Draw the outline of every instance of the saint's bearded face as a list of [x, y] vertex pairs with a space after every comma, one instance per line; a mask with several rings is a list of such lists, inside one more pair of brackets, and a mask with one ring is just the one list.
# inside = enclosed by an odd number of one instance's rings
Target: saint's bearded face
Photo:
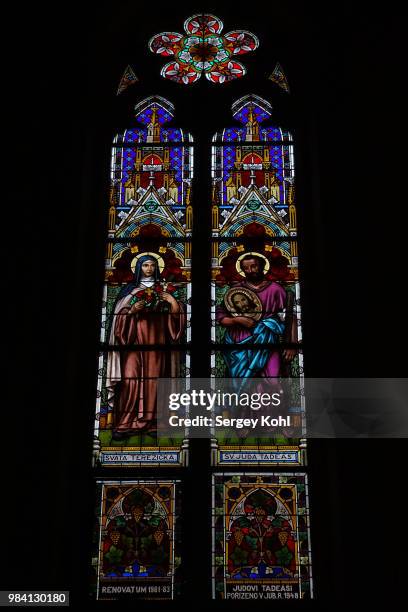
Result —
[[147, 260], [149, 261], [146, 261], [141, 265], [142, 273], [144, 277], [150, 277], [154, 276], [156, 267], [156, 262], [152, 260]]
[[251, 309], [251, 305], [246, 295], [241, 293], [237, 293], [232, 297], [232, 301], [237, 311], [240, 312], [245, 313], [250, 311]]
[[263, 279], [263, 271], [261, 270], [260, 261], [256, 258], [251, 259], [246, 259], [241, 262], [241, 267], [244, 273], [247, 280], [252, 281], [259, 281]]

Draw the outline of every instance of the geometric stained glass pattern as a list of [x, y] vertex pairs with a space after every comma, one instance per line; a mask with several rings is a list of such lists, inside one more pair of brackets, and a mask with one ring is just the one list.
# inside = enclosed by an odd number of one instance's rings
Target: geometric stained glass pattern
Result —
[[214, 599], [253, 600], [289, 600], [306, 599], [312, 597], [312, 586], [308, 495], [306, 474], [274, 473], [255, 474], [221, 473], [213, 476], [213, 595]]
[[118, 95], [120, 95], [124, 91], [130, 86], [134, 84], [139, 80], [130, 65], [128, 65], [125, 70], [122, 76], [118, 87], [117, 94]]
[[[212, 375], [217, 378], [263, 378], [289, 377], [301, 384], [303, 373], [302, 341], [295, 193], [295, 173], [292, 135], [287, 130], [270, 124], [272, 108], [269, 102], [255, 95], [248, 95], [234, 102], [231, 112], [238, 126], [226, 128], [214, 135], [212, 153], [212, 279], [211, 290], [212, 312], [212, 340], [214, 349], [211, 359]], [[299, 465], [304, 459], [305, 442], [286, 438], [264, 440], [236, 438], [222, 439], [218, 434], [213, 446], [213, 463], [258, 464], [288, 464]], [[303, 406], [293, 406], [298, 427], [302, 421]]]
[[105, 273], [105, 285], [102, 305], [98, 389], [95, 424], [94, 452], [95, 462], [104, 465], [134, 466], [139, 465], [183, 465], [187, 459], [187, 442], [179, 439], [156, 437], [157, 380], [162, 377], [189, 377], [189, 354], [184, 346], [190, 342], [191, 290], [191, 249], [193, 158], [192, 137], [179, 128], [167, 126], [174, 119], [174, 106], [161, 96], [152, 96], [138, 103], [134, 110], [138, 125], [116, 135], [112, 147], [111, 179]]
[[242, 125], [226, 128], [214, 136], [212, 158], [213, 196], [213, 237], [233, 237], [245, 234], [245, 227], [250, 223], [257, 223], [265, 228], [264, 232], [270, 236], [293, 236], [295, 217], [291, 219], [290, 212], [294, 213], [294, 161], [292, 136], [286, 129], [264, 124], [271, 117], [272, 109], [269, 103], [254, 94], [240, 99], [232, 107], [234, 119]]
[[273, 71], [269, 76], [268, 79], [272, 81], [282, 88], [286, 93], [290, 93], [289, 85], [285, 74], [281, 65], [277, 62]]
[[174, 599], [179, 595], [181, 583], [180, 572], [181, 567], [179, 526], [180, 508], [180, 480], [153, 479], [125, 481], [97, 481], [98, 499], [96, 509], [97, 524], [94, 535], [93, 569], [94, 573], [93, 588], [96, 600], [123, 600], [134, 601], [140, 599], [153, 600]]
[[[248, 147], [248, 143], [276, 142], [281, 143], [292, 142], [293, 139], [289, 131], [285, 128], [274, 125], [265, 125], [265, 121], [269, 120], [272, 114], [272, 107], [270, 103], [264, 99], [254, 94], [250, 94], [238, 99], [232, 106], [232, 116], [240, 125], [228, 127], [219, 132], [213, 137], [213, 141], [226, 143], [231, 142], [236, 142], [244, 144]], [[224, 161], [229, 163], [229, 167], [231, 167], [231, 161], [228, 154]], [[286, 159], [286, 165], [290, 166], [290, 160]], [[277, 162], [272, 165], [277, 169]], [[268, 159], [263, 160], [266, 162], [272, 160]], [[253, 146], [259, 147], [260, 143]]]
[[184, 24], [185, 34], [173, 32], [165, 32], [155, 35], [149, 42], [149, 48], [152, 52], [173, 59], [163, 67], [161, 73], [163, 77], [182, 84], [191, 84], [198, 80], [203, 73], [209, 81], [219, 84], [243, 77], [246, 72], [245, 67], [233, 57], [244, 54], [254, 50], [258, 47], [259, 42], [255, 35], [247, 31], [238, 30], [222, 35], [223, 24], [221, 20], [212, 14], [197, 14], [187, 19]]

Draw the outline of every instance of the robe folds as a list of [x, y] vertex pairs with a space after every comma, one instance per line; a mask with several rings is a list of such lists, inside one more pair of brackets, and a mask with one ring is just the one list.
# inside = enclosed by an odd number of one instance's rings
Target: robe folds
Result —
[[[113, 409], [113, 430], [128, 435], [156, 430], [157, 398], [157, 379], [161, 377], [174, 377], [179, 375], [180, 352], [169, 349], [169, 344], [179, 340], [186, 326], [186, 317], [182, 303], [178, 302], [179, 312], [174, 314], [169, 312], [151, 311], [147, 307], [136, 313], [129, 314], [133, 295], [129, 294], [118, 301], [115, 307], [110, 336], [110, 345], [120, 347], [133, 346], [127, 350], [113, 350], [108, 353], [106, 386], [108, 394], [108, 403]], [[151, 345], [152, 349], [146, 348], [137, 350], [134, 345]], [[167, 350], [161, 350], [157, 345], [163, 345], [163, 349], [167, 346]]]
[[[224, 355], [231, 376], [235, 378], [260, 377], [276, 377], [280, 376], [281, 363], [280, 352], [275, 349], [267, 349], [265, 345], [278, 343], [279, 335], [283, 333], [285, 326], [277, 315], [285, 310], [286, 302], [286, 292], [282, 286], [275, 282], [265, 280], [259, 286], [255, 286], [245, 281], [238, 283], [235, 287], [245, 287], [256, 293], [262, 304], [262, 316], [254, 328], [248, 329], [241, 325], [234, 325], [227, 328], [225, 336], [226, 344], [242, 345], [234, 350], [225, 351]], [[222, 326], [222, 319], [231, 316], [223, 306], [218, 306], [216, 312], [216, 319]], [[247, 349], [246, 344], [260, 344], [265, 346], [261, 349]]]

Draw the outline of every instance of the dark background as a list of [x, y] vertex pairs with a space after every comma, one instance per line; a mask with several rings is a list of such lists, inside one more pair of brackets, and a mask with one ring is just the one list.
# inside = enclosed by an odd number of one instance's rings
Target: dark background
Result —
[[[8, 35], [3, 95], [11, 104], [5, 116], [8, 169], [2, 229], [7, 305], [6, 331], [11, 331], [11, 394], [3, 402], [5, 414], [15, 417], [4, 428], [2, 439], [10, 448], [3, 455], [4, 490], [2, 527], [9, 541], [2, 554], [5, 565], [1, 581], [3, 589], [70, 589], [73, 601], [86, 601], [92, 518], [93, 484], [90, 466], [100, 297], [103, 274], [110, 142], [114, 130], [133, 126], [132, 109], [139, 98], [158, 93], [176, 104], [175, 124], [193, 131], [197, 145], [196, 219], [205, 223], [209, 168], [206, 135], [230, 123], [230, 104], [249, 91], [269, 98], [274, 108], [273, 122], [291, 128], [296, 137], [296, 152], [306, 374], [314, 376], [397, 377], [405, 375], [405, 317], [403, 291], [406, 258], [403, 214], [405, 205], [402, 95], [401, 18], [389, 5], [381, 9], [330, 2], [323, 10], [317, 4], [276, 2], [265, 5], [142, 5], [136, 2], [62, 3], [11, 7], [5, 25]], [[386, 600], [398, 608], [404, 565], [406, 440], [358, 440], [312, 440], [309, 445], [313, 565], [316, 595], [324, 609], [345, 603]], [[223, 19], [225, 31], [242, 28], [255, 32], [262, 42], [257, 52], [242, 57], [249, 74], [241, 81], [218, 87], [202, 80], [188, 89], [159, 78], [164, 59], [151, 55], [146, 46], [151, 35], [166, 30], [181, 31], [184, 18], [201, 11], [212, 12]], [[206, 449], [196, 443], [186, 482], [184, 521], [187, 542], [194, 538], [194, 552], [186, 550], [189, 599], [209, 597], [210, 534], [207, 528], [209, 470]], [[196, 322], [206, 317], [206, 241], [202, 233], [193, 263], [204, 282], [195, 295]], [[283, 66], [291, 87], [290, 97], [266, 79], [278, 60]], [[120, 97], [115, 96], [120, 76], [129, 62], [141, 81]], [[196, 339], [197, 373], [205, 374]]]

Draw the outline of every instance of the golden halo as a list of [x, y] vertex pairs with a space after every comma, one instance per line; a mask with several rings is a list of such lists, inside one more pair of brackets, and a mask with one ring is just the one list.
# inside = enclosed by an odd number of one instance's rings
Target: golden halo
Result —
[[236, 262], [236, 269], [237, 271], [241, 276], [245, 276], [245, 273], [241, 270], [240, 261], [245, 257], [249, 255], [261, 257], [265, 262], [264, 272], [268, 272], [268, 271], [270, 267], [270, 263], [266, 256], [258, 252], [247, 252], [239, 256], [239, 257]]
[[135, 256], [131, 262], [131, 266], [132, 272], [135, 272], [135, 268], [138, 261], [140, 257], [147, 255], [152, 257], [153, 260], [157, 261], [160, 273], [163, 271], [165, 265], [162, 257], [156, 253], [152, 252], [144, 252]]

